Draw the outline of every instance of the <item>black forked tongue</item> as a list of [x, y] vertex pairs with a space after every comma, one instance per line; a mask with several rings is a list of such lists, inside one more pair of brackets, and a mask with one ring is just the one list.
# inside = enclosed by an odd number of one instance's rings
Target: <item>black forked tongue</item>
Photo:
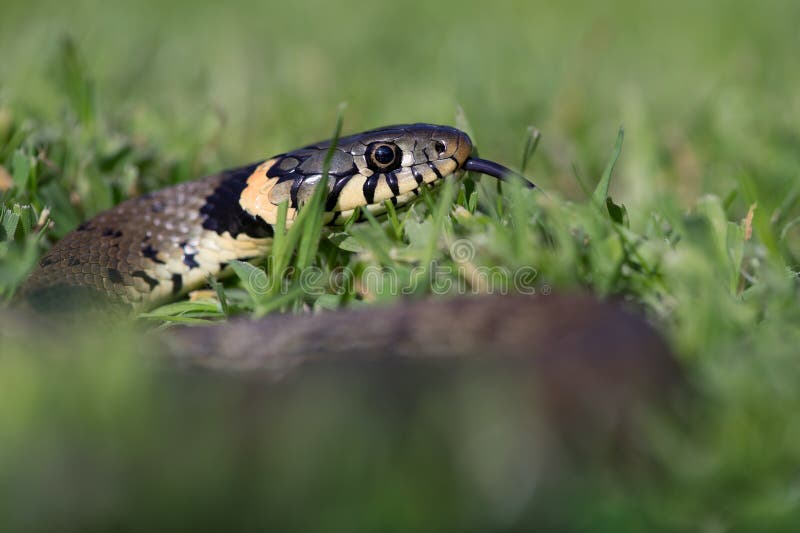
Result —
[[529, 188], [535, 188], [535, 185], [519, 174], [500, 164], [487, 160], [475, 158], [469, 158], [462, 167], [466, 170], [485, 174], [496, 178], [503, 181], [508, 181], [514, 178], [519, 179], [522, 184]]

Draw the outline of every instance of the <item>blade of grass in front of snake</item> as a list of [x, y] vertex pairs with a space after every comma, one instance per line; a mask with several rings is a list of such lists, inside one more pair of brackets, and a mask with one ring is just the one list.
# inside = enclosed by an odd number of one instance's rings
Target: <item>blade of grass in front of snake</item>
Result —
[[[299, 252], [295, 264], [300, 269], [304, 268], [316, 249], [312, 243], [315, 233], [318, 241], [319, 232], [315, 232], [315, 224], [321, 229], [323, 199], [327, 188], [324, 184], [326, 180], [320, 179], [311, 198], [298, 212], [290, 227], [286, 229], [288, 214], [288, 202], [284, 201], [279, 206], [275, 228], [272, 253], [269, 262], [269, 282], [263, 298], [259, 301], [259, 309], [263, 309], [265, 305], [281, 292], [283, 287], [283, 282], [295, 251]], [[341, 128], [341, 123], [337, 121], [337, 132]]]
[[311, 262], [318, 248], [323, 224], [324, 210], [324, 204], [329, 191], [328, 182], [329, 170], [341, 133], [343, 121], [343, 115], [346, 105], [343, 103], [339, 105], [334, 132], [323, 165], [322, 175], [316, 186], [311, 199], [304, 207], [298, 217], [305, 215], [308, 217], [304, 222], [295, 264], [299, 271], [306, 268]]
[[[323, 165], [323, 173], [309, 201], [298, 212], [290, 228], [286, 229], [288, 205], [285, 201], [279, 207], [275, 230], [275, 237], [269, 263], [270, 274], [267, 289], [258, 304], [258, 312], [264, 314], [269, 309], [275, 309], [274, 301], [284, 289], [284, 279], [293, 256], [297, 251], [295, 276], [299, 276], [301, 271], [310, 264], [318, 248], [324, 213], [324, 201], [327, 195], [327, 177], [330, 165], [342, 127], [342, 120], [344, 106], [340, 105], [334, 135]], [[291, 304], [293, 299], [279, 298], [281, 306]], [[302, 300], [302, 294], [296, 293], [299, 297], [295, 303]]]
[[257, 302], [257, 307], [265, 300], [277, 292], [281, 284], [282, 275], [290, 258], [290, 254], [287, 251], [287, 238], [286, 225], [288, 210], [288, 201], [284, 201], [279, 204], [274, 233], [272, 249], [267, 261], [267, 266], [268, 282], [264, 292]]
[[277, 283], [281, 282], [275, 279], [271, 269], [269, 278], [264, 270], [248, 262], [235, 260], [229, 263], [229, 265], [239, 279], [242, 287], [249, 296], [255, 310], [259, 309], [270, 293], [270, 284]]
[[448, 215], [451, 209], [453, 200], [455, 197], [455, 182], [452, 180], [445, 180], [439, 195], [439, 198], [432, 213], [431, 221], [434, 229], [432, 232], [422, 257], [422, 266], [425, 270], [426, 280], [429, 274], [429, 270], [432, 266], [435, 253], [438, 246], [440, 235], [447, 230], [446, 225]]
[[226, 294], [225, 293], [223, 285], [213, 276], [209, 273], [206, 277], [206, 280], [209, 285], [215, 292], [219, 301], [221, 312], [226, 316], [228, 316], [230, 310]]
[[384, 206], [386, 210], [386, 215], [392, 229], [393, 233], [394, 240], [400, 242], [402, 239], [402, 226], [397, 214], [394, 204], [388, 199], [384, 201]]

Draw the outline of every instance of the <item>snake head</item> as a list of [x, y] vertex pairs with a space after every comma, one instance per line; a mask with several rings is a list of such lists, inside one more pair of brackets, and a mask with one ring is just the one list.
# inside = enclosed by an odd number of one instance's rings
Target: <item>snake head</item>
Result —
[[[435, 187], [447, 176], [461, 177], [467, 169], [484, 173], [503, 179], [515, 173], [496, 163], [471, 157], [473, 146], [469, 136], [456, 128], [427, 124], [389, 126], [339, 138], [329, 163], [325, 217], [326, 224], [341, 224], [351, 216], [356, 208], [366, 209], [375, 214], [380, 214], [386, 211], [385, 201], [389, 201], [399, 208], [409, 205], [418, 197], [423, 186]], [[241, 207], [252, 215], [260, 217], [270, 224], [276, 224], [278, 207], [283, 202], [288, 202], [287, 225], [293, 220], [299, 207], [310, 199], [325, 170], [325, 163], [331, 144], [330, 140], [313, 144], [275, 157], [262, 163], [250, 177], [240, 200]]]

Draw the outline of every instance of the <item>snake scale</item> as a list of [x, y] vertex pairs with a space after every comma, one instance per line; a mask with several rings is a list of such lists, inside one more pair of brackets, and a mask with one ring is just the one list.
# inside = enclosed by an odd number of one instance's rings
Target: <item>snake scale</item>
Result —
[[[208, 276], [219, 276], [231, 260], [250, 260], [268, 254], [281, 202], [288, 202], [286, 226], [290, 226], [304, 202], [308, 200], [322, 177], [331, 142], [326, 140], [262, 161], [133, 198], [81, 224], [43, 256], [21, 291], [24, 298], [38, 308], [76, 307], [76, 303], [107, 301], [139, 312], [177, 298], [205, 284]], [[387, 200], [399, 208], [409, 206], [419, 195], [422, 187], [436, 187], [446, 176], [460, 177], [467, 169], [505, 179], [515, 173], [497, 163], [472, 157], [472, 142], [467, 134], [452, 127], [422, 124], [385, 127], [337, 139], [329, 164], [324, 222], [329, 225], [343, 224], [359, 207], [378, 215], [385, 212]]]

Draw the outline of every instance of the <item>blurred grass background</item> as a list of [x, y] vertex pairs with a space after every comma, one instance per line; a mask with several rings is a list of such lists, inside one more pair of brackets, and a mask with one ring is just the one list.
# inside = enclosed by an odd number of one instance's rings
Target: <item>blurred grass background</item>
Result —
[[[800, 181], [800, 68], [800, 4], [791, 1], [561, 2], [234, 2], [27, 2], [4, 0], [0, 22], [0, 157], [5, 183], [0, 279], [4, 297], [11, 295], [45, 246], [91, 215], [132, 194], [272, 155], [329, 136], [339, 102], [346, 101], [344, 132], [413, 121], [454, 124], [461, 105], [483, 156], [518, 166], [529, 125], [544, 136], [526, 172], [556, 200], [548, 205], [520, 200], [510, 214], [451, 221], [447, 231], [477, 243], [480, 262], [497, 265], [532, 264], [555, 290], [579, 287], [640, 302], [665, 331], [705, 401], [678, 426], [657, 424], [644, 438], [653, 447], [659, 475], [610, 472], [603, 465], [586, 466], [564, 493], [542, 486], [533, 444], [540, 435], [519, 423], [528, 412], [473, 375], [406, 410], [375, 407], [370, 381], [310, 380], [278, 392], [218, 377], [188, 379], [140, 362], [143, 341], [137, 332], [56, 341], [36, 340], [25, 330], [0, 337], [0, 530], [96, 530], [182, 527], [191, 517], [210, 527], [272, 527], [338, 530], [368, 529], [577, 530], [792, 530], [799, 518], [798, 463], [800, 455], [797, 270]], [[627, 134], [609, 194], [627, 207], [630, 225], [613, 223], [586, 199], [608, 163], [620, 124]], [[393, 240], [372, 227], [359, 241], [401, 247], [439, 235], [423, 209], [423, 220]], [[38, 214], [47, 206], [54, 223], [40, 242], [31, 237]], [[519, 222], [537, 216], [551, 235], [545, 239]], [[448, 261], [445, 244], [436, 257]], [[752, 224], [741, 223], [753, 208]]]

